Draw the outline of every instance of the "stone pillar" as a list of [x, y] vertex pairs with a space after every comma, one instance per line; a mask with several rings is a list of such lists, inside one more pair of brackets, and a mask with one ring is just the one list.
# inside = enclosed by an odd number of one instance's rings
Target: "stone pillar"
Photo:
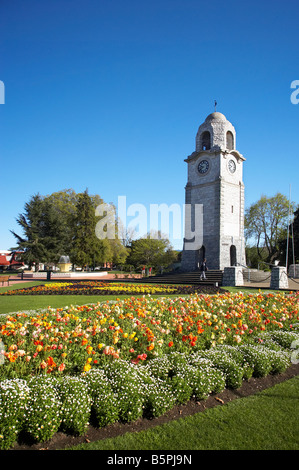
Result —
[[289, 267], [289, 276], [293, 278], [299, 278], [299, 264], [291, 264]]
[[273, 289], [288, 289], [289, 285], [286, 267], [281, 266], [277, 266], [272, 268], [271, 275], [271, 279], [270, 288]]
[[234, 266], [230, 267], [224, 267], [222, 286], [243, 286], [244, 284], [242, 267], [240, 266]]

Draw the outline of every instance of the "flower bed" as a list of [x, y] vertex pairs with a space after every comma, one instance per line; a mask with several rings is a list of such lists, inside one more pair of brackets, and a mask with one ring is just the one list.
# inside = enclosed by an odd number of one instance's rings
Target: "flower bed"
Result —
[[5, 366], [0, 366], [0, 378], [21, 378], [42, 373], [55, 374], [80, 374], [105, 363], [110, 358], [129, 360], [135, 363], [161, 356], [173, 350], [187, 353], [210, 348], [220, 344], [234, 345], [248, 342], [252, 337], [264, 332], [284, 330], [291, 331], [293, 325], [298, 319], [298, 294], [287, 296], [281, 294], [255, 295], [231, 294], [227, 293], [213, 296], [195, 294], [188, 297], [171, 298], [167, 297], [152, 298], [151, 296], [131, 297], [118, 301], [54, 309], [50, 308], [29, 313], [22, 312], [4, 317], [0, 323], [0, 340], [4, 345]]
[[[83, 375], [75, 377], [68, 376], [60, 377], [40, 375], [27, 380], [13, 379], [0, 382], [0, 449], [9, 449], [16, 441], [20, 433], [34, 442], [43, 442], [52, 438], [58, 430], [72, 435], [81, 435], [85, 433], [90, 422], [95, 426], [102, 427], [115, 422], [131, 422], [143, 417], [151, 418], [161, 416], [175, 405], [187, 403], [190, 399], [203, 400], [213, 393], [219, 393], [228, 387], [235, 389], [239, 388], [243, 382], [252, 376], [259, 377], [271, 373], [284, 372], [290, 364], [290, 353], [279, 346], [278, 350], [259, 345], [247, 345], [245, 349], [238, 346], [225, 347], [218, 346], [212, 350], [188, 354], [174, 352], [149, 361], [148, 364], [138, 365], [121, 360], [111, 362], [100, 369], [93, 369]], [[296, 336], [299, 341], [299, 328]]]
[[49, 439], [58, 430], [76, 434], [84, 434], [90, 418], [100, 427], [116, 421], [129, 422], [143, 416], [155, 417], [164, 413], [175, 404], [184, 403], [193, 397], [203, 399], [226, 388], [237, 388], [252, 376], [259, 377], [284, 371], [291, 363], [292, 346], [299, 343], [299, 324], [298, 293], [287, 296], [280, 294], [233, 295], [229, 293], [212, 296], [195, 294], [189, 297], [168, 298], [132, 297], [121, 301], [81, 306], [19, 313], [3, 317], [0, 326], [0, 340], [3, 344], [4, 363], [0, 367], [0, 448], [10, 448], [21, 431], [39, 442]]
[[75, 281], [71, 282], [52, 282], [47, 284], [24, 288], [10, 290], [0, 293], [0, 295], [6, 296], [23, 295], [124, 295], [141, 295], [145, 294], [158, 295], [165, 295], [172, 294], [181, 295], [192, 294], [197, 292], [214, 294], [226, 291], [216, 287], [210, 286], [174, 285], [160, 285], [150, 284], [128, 283], [120, 283], [96, 281]]

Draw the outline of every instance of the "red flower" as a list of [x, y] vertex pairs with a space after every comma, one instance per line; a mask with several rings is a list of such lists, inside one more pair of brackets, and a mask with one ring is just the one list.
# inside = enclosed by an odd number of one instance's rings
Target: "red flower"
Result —
[[47, 362], [48, 366], [52, 367], [56, 367], [56, 364], [51, 356], [49, 356], [47, 360]]

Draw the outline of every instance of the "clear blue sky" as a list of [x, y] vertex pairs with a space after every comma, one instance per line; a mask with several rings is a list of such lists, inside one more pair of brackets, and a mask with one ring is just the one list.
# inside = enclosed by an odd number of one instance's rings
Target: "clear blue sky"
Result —
[[1, 212], [0, 249], [8, 249], [16, 242], [9, 229], [21, 231], [14, 220], [34, 193], [47, 194], [68, 188], [81, 192], [88, 188], [90, 194], [99, 194], [105, 201], [117, 204], [118, 196], [127, 196], [127, 204], [184, 204], [187, 165], [183, 160], [195, 150], [195, 138], [198, 127], [214, 109], [214, 99], [218, 102], [217, 110], [223, 113], [237, 129], [237, 149], [247, 158], [244, 167], [245, 201], [247, 207], [264, 194], [270, 196], [280, 192], [288, 196], [290, 184], [292, 200], [299, 203], [299, 141], [298, 136], [299, 106], [291, 103], [291, 82], [299, 79], [298, 60], [299, 52], [298, 1], [254, 0], [248, 3], [235, 0], [206, 2], [199, 0], [50, 0], [0, 0], [0, 79], [5, 85], [5, 104], [0, 105]]

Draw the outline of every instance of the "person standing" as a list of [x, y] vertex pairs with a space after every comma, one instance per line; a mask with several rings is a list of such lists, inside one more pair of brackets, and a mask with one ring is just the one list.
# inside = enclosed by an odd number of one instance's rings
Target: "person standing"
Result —
[[205, 279], [206, 279], [206, 272], [208, 269], [206, 261], [206, 260], [205, 258], [201, 264], [200, 271], [201, 271], [200, 280]]

